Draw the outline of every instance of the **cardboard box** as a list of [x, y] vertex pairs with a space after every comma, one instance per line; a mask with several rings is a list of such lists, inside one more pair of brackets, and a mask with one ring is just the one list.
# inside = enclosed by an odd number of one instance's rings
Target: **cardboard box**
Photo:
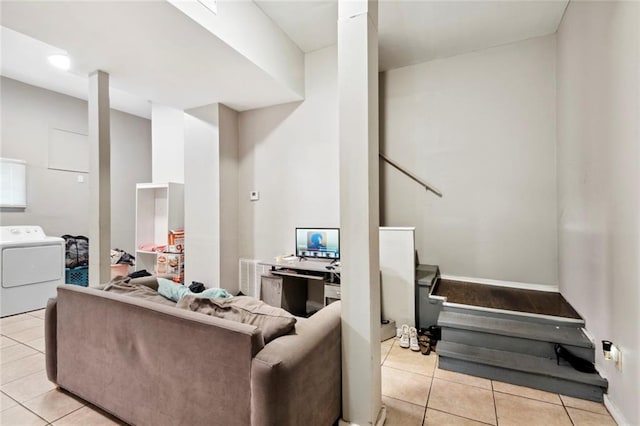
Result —
[[184, 231], [170, 231], [168, 235], [168, 241], [169, 247], [168, 251], [174, 253], [182, 253], [184, 250]]
[[184, 254], [180, 253], [162, 253], [157, 253], [156, 273], [160, 275], [167, 275], [177, 282], [184, 282]]

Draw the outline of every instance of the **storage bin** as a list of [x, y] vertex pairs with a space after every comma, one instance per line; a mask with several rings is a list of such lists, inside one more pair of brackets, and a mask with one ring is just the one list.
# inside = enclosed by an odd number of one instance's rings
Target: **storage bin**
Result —
[[65, 283], [70, 284], [84, 286], [88, 286], [88, 267], [84, 266], [73, 268], [65, 268]]
[[415, 275], [415, 296], [416, 322], [418, 328], [426, 329], [430, 326], [436, 325], [442, 306], [442, 301], [435, 299], [430, 299], [429, 296], [431, 293], [432, 287], [440, 276], [439, 267], [434, 265], [417, 265]]
[[110, 276], [112, 280], [114, 278], [117, 276], [126, 276], [128, 275], [128, 271], [129, 265], [127, 264], [112, 264], [111, 267], [111, 272]]

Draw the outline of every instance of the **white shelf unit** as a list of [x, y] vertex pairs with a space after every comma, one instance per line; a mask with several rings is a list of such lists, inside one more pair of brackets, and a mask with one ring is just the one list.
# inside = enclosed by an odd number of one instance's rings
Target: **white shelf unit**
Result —
[[146, 269], [149, 273], [155, 273], [156, 251], [140, 250], [139, 247], [144, 244], [151, 244], [155, 246], [168, 245], [168, 234], [170, 230], [184, 230], [184, 194], [183, 183], [140, 183], [136, 185], [136, 270]]

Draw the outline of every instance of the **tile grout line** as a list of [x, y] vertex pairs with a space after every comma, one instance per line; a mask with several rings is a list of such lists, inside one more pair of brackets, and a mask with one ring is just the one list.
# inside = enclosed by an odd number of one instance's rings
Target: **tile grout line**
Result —
[[415, 372], [410, 370], [406, 370], [402, 368], [395, 367], [387, 365], [381, 365], [384, 366], [386, 368], [394, 369], [395, 370], [422, 376], [427, 377], [432, 377], [432, 375]]
[[[425, 409], [425, 414], [423, 420], [423, 425], [426, 418], [426, 413], [429, 408], [429, 401], [431, 394], [433, 383], [436, 379], [458, 384], [465, 385], [461, 383], [453, 382], [435, 377], [435, 367], [431, 379], [431, 384], [429, 390], [427, 402]], [[455, 417], [464, 419], [480, 423], [489, 425], [491, 423], [486, 423], [480, 420], [475, 419], [463, 416], [434, 408], [431, 408], [432, 410], [447, 414]], [[485, 390], [489, 389], [473, 386]], [[437, 353], [434, 352], [434, 355], [438, 356]], [[494, 410], [495, 408], [495, 400], [494, 402]]]
[[463, 416], [438, 409], [434, 408], [430, 408], [431, 410], [446, 414], [455, 417], [462, 419], [468, 420], [485, 425], [495, 426], [496, 425], [479, 420], [468, 417]]
[[81, 406], [62, 416], [48, 423], [52, 425], [56, 422], [70, 415], [87, 406], [87, 405], [83, 403]]
[[[22, 402], [19, 401], [2, 390], [2, 394], [9, 398], [17, 404], [16, 406], [20, 406], [40, 419], [45, 422], [46, 426], [52, 425], [56, 422], [64, 418], [87, 406], [84, 402], [80, 407], [79, 407], [62, 416], [51, 421], [44, 418], [29, 408]], [[39, 353], [44, 354], [44, 352], [32, 347], [26, 343], [9, 336], [3, 334], [3, 336], [17, 343], [33, 349]], [[3, 386], [28, 377], [41, 373], [42, 370], [24, 376], [3, 384]], [[52, 391], [59, 391], [59, 388], [55, 388], [37, 395], [36, 395], [24, 402], [30, 401]], [[43, 320], [40, 318], [34, 317], [34, 318]], [[14, 361], [26, 358], [24, 357]], [[35, 326], [30, 328], [36, 328]], [[36, 354], [31, 354], [31, 356]]]
[[[514, 396], [534, 401], [553, 405], [558, 406], [563, 406], [562, 402], [561, 404], [554, 403], [547, 401], [517, 394], [498, 390], [493, 389], [494, 394], [495, 392], [500, 393], [506, 395]], [[532, 389], [536, 389], [534, 388], [529, 388]]]
[[560, 397], [562, 404], [564, 410], [570, 421], [573, 426], [575, 426], [573, 419], [568, 411], [567, 407], [565, 404], [564, 400]]
[[[468, 386], [480, 389], [487, 390], [493, 390], [493, 388], [489, 389], [488, 388], [472, 384], [460, 382], [454, 380], [446, 379], [448, 378], [437, 377], [436, 378], [434, 374], [434, 379], [445, 381], [452, 383]], [[460, 373], [458, 374], [462, 374], [464, 373]], [[475, 377], [477, 376], [473, 376], [471, 377]], [[449, 370], [444, 370], [447, 371]]]
[[493, 380], [490, 380], [491, 389], [492, 393], [492, 397], [494, 405], [494, 411], [496, 426], [500, 426], [499, 425], [497, 410], [497, 405], [495, 395], [494, 383]]
[[427, 399], [425, 404], [425, 408], [423, 414], [421, 426], [422, 424], [423, 426], [426, 419], [426, 416], [429, 405], [429, 400], [431, 395], [433, 383], [435, 372], [435, 366], [430, 379], [429, 390], [427, 395]]
[[[34, 372], [29, 373], [23, 376], [19, 377], [7, 382], [0, 385], [0, 389], [5, 386], [13, 383], [19, 380], [21, 380], [31, 376], [45, 372], [46, 374], [46, 367], [41, 370], [38, 370]], [[27, 356], [28, 357], [32, 357], [30, 356], [38, 355], [36, 354], [32, 354]], [[25, 358], [20, 358], [22, 359], [15, 360], [15, 361], [19, 361]], [[1, 391], [7, 395], [6, 391]]]
[[[29, 412], [45, 422], [45, 425], [49, 425], [53, 422], [50, 422], [27, 407], [22, 403], [11, 397], [7, 394], [3, 392], [6, 396], [8, 396], [13, 400], [20, 406]], [[41, 394], [31, 399], [33, 399], [41, 395], [43, 394]]]
[[[12, 397], [8, 394], [2, 391], [3, 394], [13, 400], [19, 406], [20, 406], [36, 416], [44, 421], [46, 425], [52, 425], [53, 423], [62, 419], [86, 406], [85, 402], [79, 407], [73, 410], [68, 413], [57, 418], [51, 421], [48, 420], [41, 416], [37, 413], [29, 408], [24, 403], [19, 401]], [[32, 400], [52, 391], [60, 392], [60, 389], [56, 387], [56, 388], [42, 393], [31, 398], [26, 401], [24, 401], [25, 403]]]

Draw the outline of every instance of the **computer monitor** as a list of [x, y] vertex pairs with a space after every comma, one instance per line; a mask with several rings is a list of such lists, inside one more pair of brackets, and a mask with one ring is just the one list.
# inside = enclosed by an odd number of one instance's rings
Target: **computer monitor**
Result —
[[339, 241], [340, 243], [339, 232], [339, 228], [296, 228], [296, 256], [300, 257], [317, 258], [321, 259], [338, 260], [340, 256]]

